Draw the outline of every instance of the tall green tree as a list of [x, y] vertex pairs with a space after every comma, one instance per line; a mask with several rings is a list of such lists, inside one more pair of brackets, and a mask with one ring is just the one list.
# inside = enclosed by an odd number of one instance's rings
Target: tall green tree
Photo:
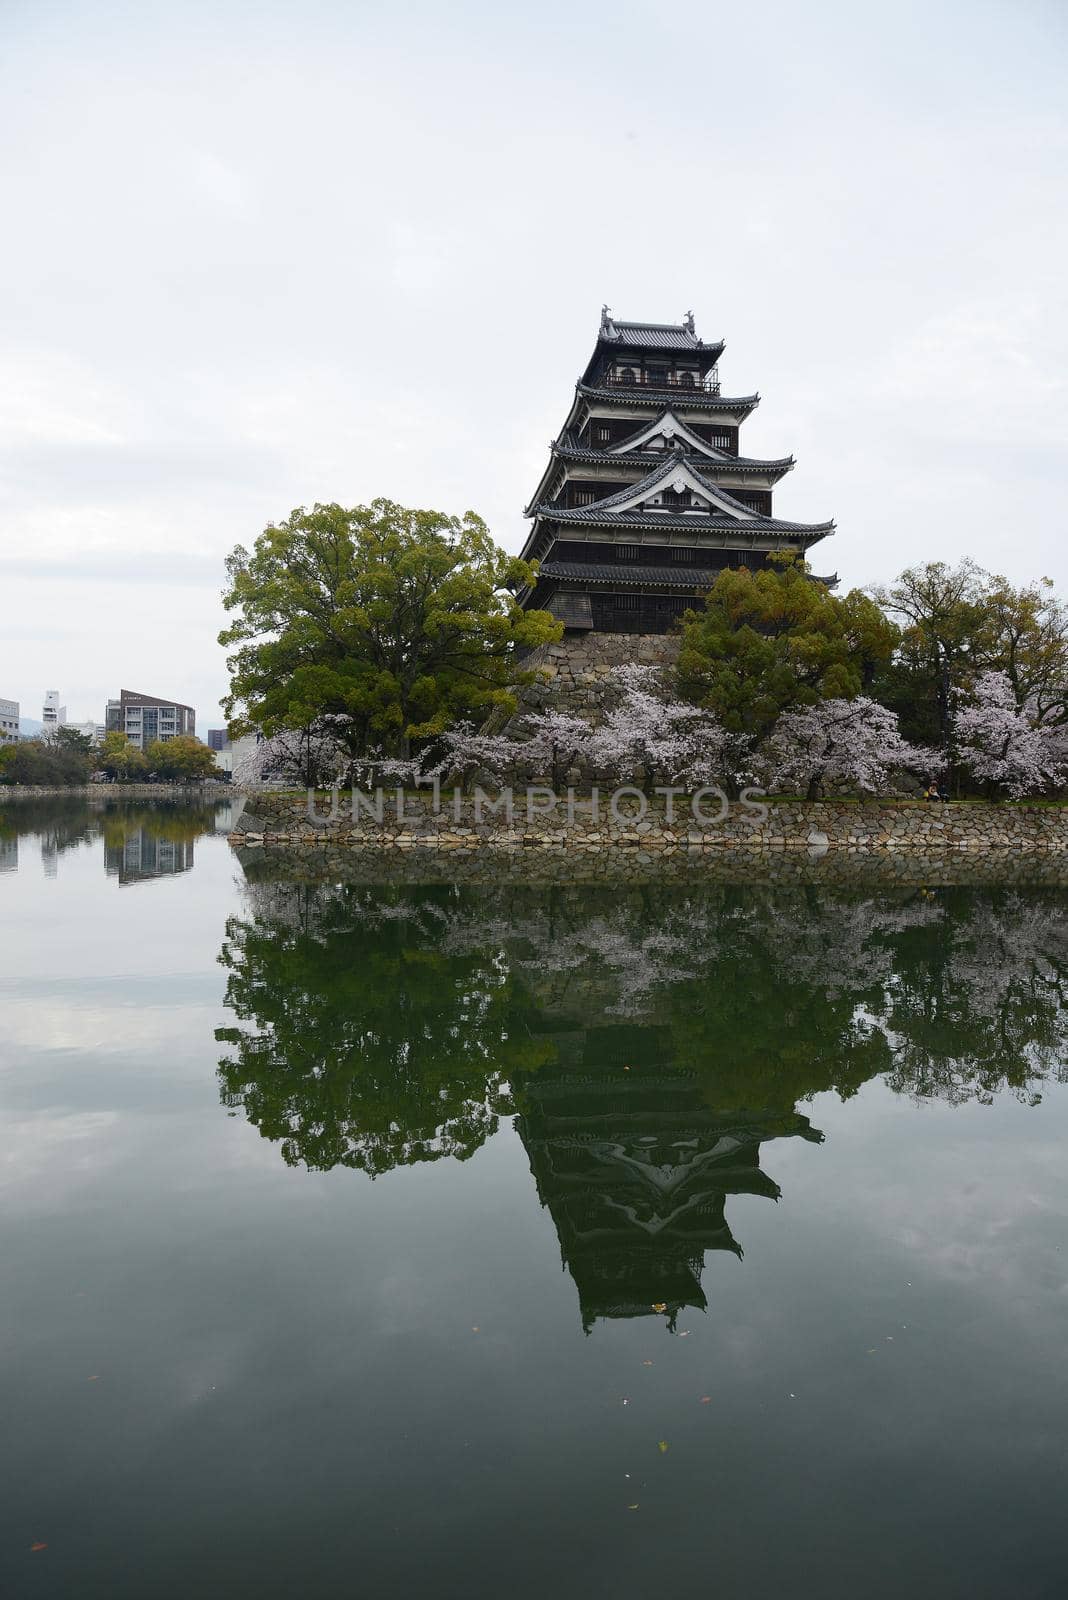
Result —
[[968, 559], [953, 568], [940, 561], [906, 569], [893, 584], [875, 589], [872, 597], [903, 624], [900, 639], [891, 662], [876, 680], [875, 695], [899, 715], [904, 736], [951, 750], [955, 702], [984, 671], [1004, 672], [1010, 680], [1018, 709], [1026, 708], [1043, 723], [1068, 723], [1068, 611], [1057, 601], [1048, 578], [1016, 588], [1002, 575], [992, 575]]
[[376, 747], [406, 753], [410, 739], [433, 736], [461, 716], [481, 717], [495, 707], [514, 709], [513, 688], [530, 677], [520, 668], [519, 653], [560, 636], [561, 626], [546, 612], [521, 610], [513, 591], [534, 581], [535, 569], [500, 550], [480, 518], [470, 512], [461, 518], [405, 508], [381, 498], [366, 506], [316, 505], [266, 529], [250, 552], [238, 546], [229, 559], [224, 603], [234, 618], [219, 640], [230, 651], [231, 693], [225, 705], [229, 721], [241, 731], [256, 727], [269, 734], [330, 718], [354, 756]]
[[149, 769], [145, 754], [121, 731], [113, 730], [105, 734], [97, 760], [97, 766], [117, 782], [135, 782], [147, 776]]
[[900, 620], [904, 631], [891, 670], [883, 674], [876, 685], [879, 698], [899, 714], [905, 737], [933, 743], [948, 752], [951, 745], [954, 692], [965, 684], [981, 664], [981, 643], [986, 626], [985, 587], [986, 573], [975, 563], [967, 559], [954, 568], [941, 561], [906, 569], [893, 584], [873, 589], [875, 602]]
[[0, 748], [0, 782], [9, 785], [28, 785], [48, 787], [65, 787], [83, 785], [88, 781], [93, 763], [88, 753], [64, 736], [74, 730], [61, 729], [56, 737], [8, 743]]
[[1047, 725], [1068, 723], [1068, 610], [1054, 595], [1052, 580], [1045, 578], [1015, 588], [1004, 576], [994, 575], [989, 579], [985, 597], [985, 624], [980, 642], [983, 669], [1004, 672], [1011, 683], [1018, 708], [1030, 707], [1039, 721]]
[[87, 734], [72, 726], [61, 725], [51, 733], [49, 741], [55, 748], [65, 754], [83, 757], [87, 765], [94, 748], [93, 739]]
[[853, 698], [869, 687], [876, 674], [889, 661], [898, 631], [869, 596], [855, 590], [840, 598], [810, 576], [805, 563], [785, 553], [761, 570], [729, 569], [719, 575], [707, 595], [702, 611], [692, 614], [684, 626], [679, 665], [679, 684], [686, 695], [714, 712], [730, 731], [762, 738], [782, 712], [828, 699]]
[[157, 740], [150, 743], [145, 753], [148, 766], [153, 775], [177, 781], [194, 781], [209, 777], [219, 772], [213, 751], [192, 735], [184, 734], [165, 740]]

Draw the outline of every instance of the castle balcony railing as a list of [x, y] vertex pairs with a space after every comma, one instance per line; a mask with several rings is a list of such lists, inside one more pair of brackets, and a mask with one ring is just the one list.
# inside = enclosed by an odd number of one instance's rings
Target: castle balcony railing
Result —
[[667, 391], [695, 391], [718, 397], [721, 391], [718, 372], [714, 367], [702, 378], [699, 374], [688, 371], [680, 372], [669, 372], [622, 367], [607, 371], [602, 380], [603, 386], [614, 388], [645, 388]]

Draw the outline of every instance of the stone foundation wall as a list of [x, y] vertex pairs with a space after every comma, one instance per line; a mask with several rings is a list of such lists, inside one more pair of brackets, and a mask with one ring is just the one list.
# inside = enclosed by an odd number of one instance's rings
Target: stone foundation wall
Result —
[[1068, 888], [1068, 852], [1028, 851], [997, 848], [982, 852], [950, 851], [927, 855], [900, 851], [873, 852], [721, 849], [695, 856], [683, 851], [667, 857], [633, 850], [605, 851], [574, 856], [548, 850], [482, 851], [409, 849], [371, 850], [313, 841], [302, 847], [259, 843], [236, 846], [235, 854], [248, 881], [349, 882], [369, 885], [446, 884], [592, 887], [601, 884], [626, 889], [676, 887], [683, 891], [699, 883], [776, 887], [820, 887], [876, 891], [968, 885]]
[[681, 642], [678, 636], [589, 632], [568, 632], [558, 643], [541, 646], [523, 660], [523, 669], [541, 671], [545, 681], [523, 688], [519, 695], [521, 709], [538, 710], [547, 707], [570, 714], [587, 716], [595, 721], [604, 707], [606, 686], [617, 667], [630, 664], [647, 665], [671, 671], [677, 664]]
[[520, 795], [512, 824], [484, 813], [479, 819], [472, 799], [464, 799], [457, 814], [432, 815], [430, 797], [406, 797], [404, 819], [398, 822], [388, 796], [381, 825], [363, 813], [354, 823], [342, 796], [342, 814], [333, 822], [309, 820], [304, 797], [268, 792], [250, 795], [230, 839], [245, 851], [274, 846], [298, 847], [298, 851], [358, 852], [370, 857], [406, 857], [453, 867], [464, 861], [481, 861], [482, 870], [509, 872], [517, 860], [551, 863], [554, 877], [593, 877], [631, 869], [656, 875], [684, 875], [703, 862], [732, 860], [743, 864], [791, 857], [802, 870], [824, 857], [901, 859], [926, 872], [949, 861], [976, 862], [988, 857], [1024, 863], [1040, 858], [1068, 869], [1068, 807], [1054, 806], [869, 802], [768, 802], [765, 819], [737, 804], [725, 821], [702, 827], [692, 821], [687, 802], [678, 800], [674, 822], [668, 820], [662, 799], [650, 804], [644, 817], [611, 818], [604, 798], [599, 821], [591, 818], [581, 797], [572, 823], [562, 815], [527, 817]]
[[229, 798], [232, 792], [229, 785], [209, 780], [201, 784], [118, 784], [98, 783], [86, 785], [54, 786], [0, 785], [0, 807], [10, 801], [47, 799], [99, 799], [216, 800]]

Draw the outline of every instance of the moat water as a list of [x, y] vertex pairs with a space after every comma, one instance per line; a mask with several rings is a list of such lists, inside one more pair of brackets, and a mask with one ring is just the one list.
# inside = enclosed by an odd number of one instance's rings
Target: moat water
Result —
[[0, 1593], [147, 1600], [208, 1596], [616, 1597], [662, 1592], [805, 1597], [1060, 1597], [1068, 1557], [1068, 941], [1065, 890], [1050, 888], [771, 889], [708, 882], [670, 888], [313, 884], [264, 860], [244, 870], [226, 841], [226, 807], [0, 805]]

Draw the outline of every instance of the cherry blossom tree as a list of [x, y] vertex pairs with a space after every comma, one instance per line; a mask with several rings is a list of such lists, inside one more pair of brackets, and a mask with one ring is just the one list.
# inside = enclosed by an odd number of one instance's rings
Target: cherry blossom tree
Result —
[[959, 762], [974, 779], [1013, 798], [1038, 793], [1066, 778], [1065, 754], [1058, 730], [1047, 725], [1037, 725], [1029, 708], [1019, 709], [1010, 679], [1006, 673], [991, 671], [980, 675], [966, 703], [958, 707], [955, 723], [956, 754]]
[[424, 754], [420, 775], [422, 780], [454, 778], [462, 783], [482, 772], [499, 779], [508, 775], [522, 758], [525, 744], [500, 733], [481, 733], [468, 722], [461, 722], [439, 736], [431, 750]]
[[614, 675], [620, 698], [593, 733], [585, 752], [590, 764], [618, 778], [632, 778], [641, 773], [648, 778], [699, 785], [737, 776], [746, 742], [728, 734], [714, 715], [688, 702], [665, 698], [656, 668], [633, 664], [620, 667]]
[[941, 764], [933, 753], [910, 745], [901, 738], [895, 713], [864, 696], [850, 700], [836, 699], [820, 701], [801, 710], [784, 713], [777, 722], [762, 752], [768, 784], [774, 788], [805, 788], [807, 798], [815, 799], [827, 783], [848, 785], [874, 794], [885, 790], [895, 769], [931, 771]]
[[587, 757], [593, 732], [591, 724], [582, 718], [551, 709], [526, 716], [519, 725], [524, 737], [521, 759], [527, 771], [536, 776], [548, 776], [554, 789], [559, 789], [569, 768]]
[[[727, 773], [732, 778], [741, 773], [747, 741], [727, 734], [712, 713], [665, 696], [656, 669], [635, 664], [620, 667], [614, 675], [615, 702], [597, 727], [588, 719], [551, 708], [516, 719], [513, 735], [480, 732], [469, 723], [460, 723], [440, 736], [423, 759], [417, 775], [424, 781], [435, 778], [465, 781], [484, 772], [496, 778], [549, 779], [558, 790], [571, 767], [579, 766], [589, 773], [605, 773], [617, 781], [639, 778], [696, 786], [715, 783]], [[381, 768], [391, 774], [398, 763], [385, 762]]]
[[256, 788], [272, 782], [316, 787], [340, 781], [342, 774], [343, 759], [336, 739], [330, 731], [313, 728], [284, 731], [260, 740], [252, 751], [237, 764], [232, 775], [233, 784], [245, 788]]
[[549, 779], [560, 790], [569, 770], [577, 765], [588, 774], [604, 773], [616, 781], [667, 782], [693, 788], [722, 781], [737, 782], [747, 774], [748, 739], [727, 733], [713, 713], [666, 695], [656, 668], [635, 664], [619, 667], [608, 685], [614, 701], [600, 723], [553, 708], [529, 713], [514, 720], [511, 733], [486, 733], [465, 720], [439, 734], [421, 754], [408, 759], [375, 751], [353, 758], [344, 717], [324, 716], [307, 729], [281, 733], [262, 741], [234, 775], [237, 782], [249, 787], [272, 780], [310, 785], [396, 783], [411, 784], [453, 780], [464, 783], [483, 774], [500, 781]]

